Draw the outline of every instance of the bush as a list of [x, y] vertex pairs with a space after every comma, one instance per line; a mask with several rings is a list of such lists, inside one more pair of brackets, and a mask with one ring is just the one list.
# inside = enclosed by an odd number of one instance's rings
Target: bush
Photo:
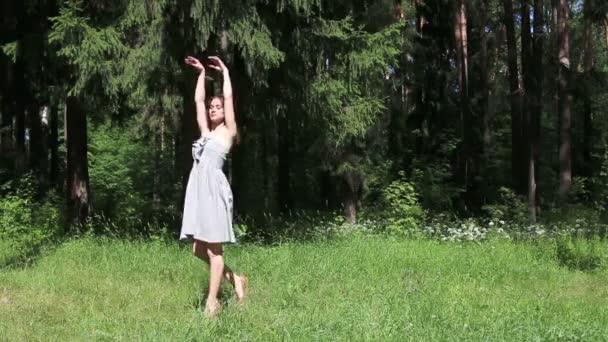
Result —
[[526, 202], [520, 197], [518, 197], [510, 188], [501, 187], [499, 190], [499, 199], [498, 203], [483, 206], [482, 209], [488, 216], [494, 220], [510, 221], [516, 223], [528, 223], [528, 210]]
[[383, 195], [386, 206], [386, 211], [387, 229], [389, 233], [393, 233], [401, 235], [414, 232], [420, 229], [425, 217], [424, 211], [419, 202], [419, 196], [412, 183], [406, 181], [401, 171], [401, 178], [392, 182], [384, 191]]
[[0, 259], [0, 264], [5, 265], [17, 259], [21, 259], [33, 254], [44, 244], [60, 233], [63, 221], [59, 196], [52, 193], [45, 198], [36, 202], [33, 198], [34, 188], [32, 174], [28, 174], [14, 182], [8, 182], [0, 187], [0, 238], [3, 242], [3, 247], [10, 252], [4, 252]]
[[411, 180], [420, 196], [420, 200], [423, 207], [430, 210], [440, 211], [453, 210], [453, 199], [458, 198], [464, 189], [450, 181], [451, 177], [451, 168], [450, 156], [456, 147], [456, 142], [453, 140], [441, 145], [438, 159], [430, 158], [414, 159], [412, 162], [413, 167]]

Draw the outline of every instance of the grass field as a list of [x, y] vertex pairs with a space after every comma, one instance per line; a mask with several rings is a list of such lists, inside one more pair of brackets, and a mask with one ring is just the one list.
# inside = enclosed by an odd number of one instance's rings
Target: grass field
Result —
[[442, 243], [425, 240], [397, 240], [379, 237], [352, 237], [332, 241], [271, 246], [229, 246], [226, 251], [228, 264], [249, 275], [251, 290], [247, 305], [238, 307], [228, 286], [224, 288], [224, 309], [219, 318], [210, 321], [202, 313], [205, 286], [208, 274], [202, 263], [191, 256], [188, 246], [161, 242], [136, 242], [88, 238], [71, 241], [43, 254], [32, 266], [0, 269], [0, 340], [13, 341], [79, 341], [83, 340], [122, 341], [146, 340], [163, 341], [248, 341], [320, 340], [419, 341], [474, 340], [493, 341], [541, 341], [608, 340], [608, 272], [605, 267], [591, 272], [572, 271], [557, 264], [551, 243], [516, 243], [498, 240], [479, 244]]

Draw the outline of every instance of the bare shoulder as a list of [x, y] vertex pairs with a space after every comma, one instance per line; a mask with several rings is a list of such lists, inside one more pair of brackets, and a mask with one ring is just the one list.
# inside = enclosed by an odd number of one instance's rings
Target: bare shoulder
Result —
[[222, 127], [217, 134], [218, 139], [220, 139], [221, 143], [230, 148], [232, 146], [235, 136], [235, 135], [230, 132], [230, 130], [225, 127]]

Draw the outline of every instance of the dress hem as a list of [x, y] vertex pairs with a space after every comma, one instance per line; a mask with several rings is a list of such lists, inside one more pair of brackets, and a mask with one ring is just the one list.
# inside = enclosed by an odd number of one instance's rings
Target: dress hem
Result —
[[192, 235], [193, 234], [186, 234], [188, 235], [184, 235], [180, 236], [179, 240], [182, 241], [191, 241], [196, 240], [208, 243], [212, 243], [231, 244], [235, 244], [237, 240], [232, 241], [228, 240], [220, 241], [211, 241], [211, 240]]

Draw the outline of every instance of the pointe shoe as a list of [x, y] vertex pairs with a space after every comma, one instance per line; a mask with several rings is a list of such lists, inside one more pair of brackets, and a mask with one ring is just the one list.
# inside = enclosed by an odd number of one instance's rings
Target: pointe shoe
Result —
[[240, 287], [241, 289], [242, 294], [243, 295], [239, 296], [237, 291], [237, 303], [241, 305], [244, 304], [245, 300], [247, 296], [248, 288], [248, 280], [247, 276], [243, 275], [238, 277], [238, 282], [236, 282], [235, 287]]
[[218, 302], [214, 303], [216, 304], [210, 304], [208, 303], [205, 305], [204, 314], [207, 318], [215, 318], [220, 312], [222, 308], [221, 304]]

